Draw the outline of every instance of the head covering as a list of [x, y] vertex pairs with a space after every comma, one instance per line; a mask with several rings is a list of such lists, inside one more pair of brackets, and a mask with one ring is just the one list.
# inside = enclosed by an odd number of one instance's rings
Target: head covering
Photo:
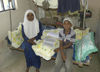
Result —
[[65, 21], [69, 21], [72, 25], [71, 29], [73, 29], [73, 23], [71, 18], [67, 17], [65, 19], [64, 17], [63, 24]]
[[[23, 25], [24, 27], [24, 32], [26, 36], [30, 39], [36, 36], [37, 36], [37, 35], [39, 32], [39, 22], [36, 17], [34, 11], [30, 10], [28, 10], [25, 12]], [[34, 20], [33, 21], [29, 21], [27, 18], [28, 13], [32, 13], [34, 16]]]
[[72, 18], [67, 17], [65, 19], [64, 17], [63, 24], [65, 21], [69, 21], [73, 26], [73, 23], [71, 19]]

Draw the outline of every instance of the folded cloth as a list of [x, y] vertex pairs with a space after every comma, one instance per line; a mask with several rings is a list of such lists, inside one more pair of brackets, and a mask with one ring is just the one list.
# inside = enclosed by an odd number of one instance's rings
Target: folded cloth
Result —
[[43, 41], [41, 41], [43, 40], [39, 41], [38, 40], [37, 45], [33, 45], [32, 48], [34, 50], [35, 54], [45, 59], [46, 60], [50, 60], [51, 58], [54, 54], [55, 53], [53, 49], [48, 46], [44, 45], [43, 46]]
[[[49, 8], [53, 9], [57, 9], [58, 7], [58, 0], [46, 0], [48, 1], [50, 5]], [[44, 0], [34, 0], [35, 3], [39, 6], [44, 6], [42, 5], [43, 1], [46, 1]]]
[[78, 61], [82, 61], [86, 60], [86, 57], [90, 55], [88, 54], [94, 53], [92, 52], [97, 52], [98, 50], [94, 43], [94, 33], [92, 32], [88, 33], [87, 35], [83, 36], [83, 38], [82, 39], [75, 42], [75, 60]]
[[11, 44], [14, 48], [19, 48], [23, 42], [24, 40], [22, 36], [22, 29], [21, 31], [22, 27], [21, 29], [21, 24], [20, 24], [17, 29], [17, 30], [12, 31], [8, 31], [8, 39], [10, 40]]
[[64, 29], [60, 28], [59, 28], [57, 29], [45, 30], [44, 29], [43, 34], [41, 38], [43, 39], [44, 38], [47, 36], [54, 37], [55, 38], [59, 38], [59, 32]]
[[55, 38], [51, 37], [48, 37], [47, 35], [47, 37], [43, 39], [43, 45], [44, 45], [48, 46], [54, 50], [59, 47], [60, 43], [59, 45], [59, 40]]
[[50, 60], [53, 55], [56, 53], [54, 51], [57, 47], [58, 49], [60, 44], [59, 43], [59, 36], [58, 38], [60, 30], [63, 30], [61, 29], [52, 29], [50, 30], [44, 30], [41, 38], [43, 39], [36, 42], [37, 45], [33, 45], [32, 48], [34, 51], [36, 55], [38, 55], [46, 60]]
[[47, 33], [47, 36], [50, 36], [55, 38], [59, 38], [59, 35], [57, 31], [57, 33], [51, 32]]
[[88, 27], [86, 30], [82, 30], [76, 29], [74, 30], [76, 34], [76, 40], [78, 40], [82, 39], [82, 37], [88, 34], [90, 29]]

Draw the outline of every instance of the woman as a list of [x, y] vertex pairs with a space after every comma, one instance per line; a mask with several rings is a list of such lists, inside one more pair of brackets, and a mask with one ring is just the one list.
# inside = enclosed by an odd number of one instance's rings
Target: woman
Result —
[[24, 39], [24, 41], [21, 46], [24, 50], [24, 52], [26, 60], [27, 67], [26, 72], [29, 72], [29, 68], [32, 66], [34, 66], [36, 68], [36, 72], [39, 72], [39, 69], [41, 64], [40, 57], [36, 55], [32, 49], [32, 45], [33, 45], [37, 44], [35, 42], [35, 40], [41, 39], [40, 38], [42, 34], [42, 30], [41, 25], [37, 19], [34, 12], [31, 10], [27, 10], [24, 17], [24, 21], [22, 25], [22, 35]]

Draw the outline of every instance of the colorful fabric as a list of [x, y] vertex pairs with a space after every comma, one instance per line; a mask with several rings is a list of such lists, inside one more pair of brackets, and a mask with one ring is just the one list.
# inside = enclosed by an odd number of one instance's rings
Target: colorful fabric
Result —
[[76, 29], [74, 30], [76, 34], [76, 40], [81, 40], [83, 36], [87, 35], [88, 34], [90, 29], [88, 27], [86, 30], [82, 30]]
[[98, 50], [95, 45], [94, 42], [94, 34], [95, 33], [91, 32], [89, 33], [82, 38], [82, 39], [75, 42], [75, 60], [78, 61], [82, 61], [86, 60], [86, 57], [90, 54], [94, 52], [97, 52]]
[[21, 24], [20, 24], [17, 29], [17, 30], [10, 32], [12, 31], [8, 31], [8, 37], [10, 41], [12, 46], [15, 48], [19, 48], [23, 42], [24, 40], [22, 36], [22, 29]]
[[46, 60], [50, 60], [53, 55], [56, 53], [54, 51], [57, 47], [58, 49], [60, 44], [59, 43], [59, 31], [63, 29], [52, 29], [50, 30], [45, 30], [43, 31], [42, 40], [40, 40], [36, 42], [37, 44], [38, 45], [33, 45], [32, 48], [34, 51], [36, 55], [40, 56]]
[[[50, 5], [49, 8], [53, 9], [57, 9], [58, 7], [58, 0], [45, 0], [48, 1]], [[46, 1], [44, 0], [34, 0], [35, 3], [40, 6], [44, 6], [42, 5], [43, 1]]]
[[32, 48], [34, 51], [36, 55], [40, 56], [46, 60], [50, 60], [53, 55], [54, 55], [54, 51], [50, 46], [44, 45], [43, 46], [43, 41], [41, 41], [43, 40], [39, 41], [38, 40], [37, 45], [33, 45]]

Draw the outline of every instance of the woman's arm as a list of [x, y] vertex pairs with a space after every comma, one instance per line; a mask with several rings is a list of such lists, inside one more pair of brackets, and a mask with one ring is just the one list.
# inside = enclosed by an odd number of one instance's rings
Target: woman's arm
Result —
[[33, 39], [29, 39], [28, 42], [33, 45], [36, 45], [35, 41], [34, 43], [35, 38], [31, 38]]

